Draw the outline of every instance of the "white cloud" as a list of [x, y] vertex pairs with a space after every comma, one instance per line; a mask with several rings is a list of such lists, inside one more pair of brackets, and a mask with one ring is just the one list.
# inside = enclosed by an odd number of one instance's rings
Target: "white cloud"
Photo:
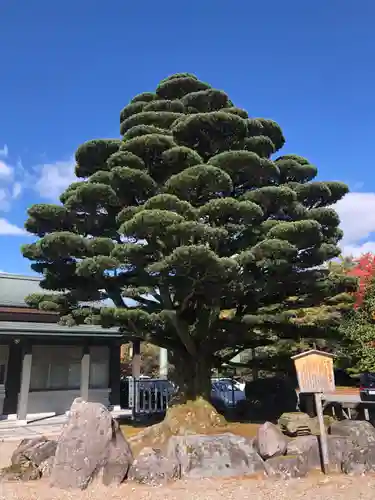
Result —
[[25, 231], [25, 229], [19, 227], [11, 223], [5, 219], [4, 218], [0, 218], [0, 235], [3, 236], [5, 235], [10, 236], [24, 236], [29, 234]]
[[9, 165], [2, 161], [0, 161], [0, 178], [7, 179], [7, 178], [11, 178], [13, 175], [13, 168], [9, 166]]
[[20, 195], [22, 190], [22, 186], [20, 182], [16, 182], [13, 184], [12, 191], [12, 197], [13, 199], [17, 199]]
[[0, 188], [0, 211], [7, 211], [10, 209], [9, 194], [6, 189]]
[[36, 168], [38, 179], [34, 187], [41, 197], [54, 201], [58, 199], [61, 193], [73, 182], [77, 181], [74, 171], [75, 163], [73, 158], [67, 161], [61, 161], [40, 165]]
[[357, 256], [370, 251], [375, 251], [375, 241], [368, 240], [375, 231], [375, 193], [371, 192], [352, 192], [348, 194], [334, 206], [340, 216], [341, 222], [341, 227], [344, 232], [344, 236], [341, 245], [344, 254], [348, 255], [351, 254]]
[[345, 245], [342, 247], [342, 251], [343, 255], [358, 257], [366, 253], [374, 253], [375, 255], [375, 241], [369, 241], [359, 245]]
[[6, 144], [2, 147], [4, 148], [0, 148], [0, 155], [1, 157], [5, 157], [5, 158], [7, 157], [9, 153], [8, 147]]

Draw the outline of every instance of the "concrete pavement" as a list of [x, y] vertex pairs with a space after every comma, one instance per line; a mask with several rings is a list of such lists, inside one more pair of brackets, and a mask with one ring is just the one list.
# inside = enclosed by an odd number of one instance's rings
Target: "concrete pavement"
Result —
[[[67, 415], [50, 415], [52, 416], [38, 418], [35, 416], [30, 416], [27, 421], [23, 422], [12, 419], [0, 420], [0, 442], [15, 441], [19, 441], [23, 439], [28, 439], [43, 435], [47, 437], [54, 437], [58, 436], [67, 420]], [[116, 419], [121, 418], [129, 418], [132, 414], [127, 410], [121, 410], [120, 409], [111, 411], [112, 416]]]

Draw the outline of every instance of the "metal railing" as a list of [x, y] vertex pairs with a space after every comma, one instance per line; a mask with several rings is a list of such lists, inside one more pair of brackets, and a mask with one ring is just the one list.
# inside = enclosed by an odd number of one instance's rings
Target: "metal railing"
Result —
[[128, 406], [132, 411], [134, 416], [162, 414], [166, 412], [170, 400], [175, 391], [173, 386], [170, 381], [163, 379], [138, 379], [130, 377], [129, 382]]
[[[178, 390], [169, 380], [163, 379], [155, 379], [127, 377], [123, 382], [122, 390], [123, 394], [123, 406], [132, 411], [133, 417], [147, 416], [161, 414], [165, 413], [172, 397]], [[212, 378], [212, 387], [211, 398], [215, 407], [219, 409], [227, 410], [235, 407], [241, 397], [237, 397], [240, 391], [239, 388], [232, 379]]]

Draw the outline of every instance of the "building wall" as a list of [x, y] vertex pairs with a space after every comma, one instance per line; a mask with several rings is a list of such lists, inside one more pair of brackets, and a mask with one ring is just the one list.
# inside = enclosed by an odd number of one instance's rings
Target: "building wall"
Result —
[[[56, 391], [46, 391], [30, 392], [28, 402], [28, 414], [50, 413], [63, 414], [70, 409], [70, 407], [75, 398], [80, 397], [80, 390], [58, 390]], [[109, 406], [109, 389], [91, 389], [89, 392], [89, 400], [92, 402], [98, 402], [106, 406]]]
[[[37, 345], [32, 347], [32, 357], [31, 380], [27, 408], [27, 415], [49, 413], [64, 414], [70, 407], [75, 398], [80, 397], [82, 346], [67, 345], [53, 346], [43, 346]], [[90, 378], [89, 401], [101, 403], [108, 407], [110, 394], [109, 381], [109, 350], [107, 346], [91, 346], [90, 351]], [[7, 362], [8, 352], [7, 346], [0, 346], [0, 416], [3, 412], [4, 400], [5, 399], [4, 382], [1, 377], [2, 372], [1, 365]]]
[[[82, 346], [34, 346], [32, 350], [32, 360], [31, 383], [28, 401], [27, 414], [54, 412], [58, 414], [64, 414], [70, 407], [75, 398], [80, 397], [81, 371]], [[109, 347], [92, 346], [90, 350], [90, 380], [89, 401], [99, 402], [107, 406], [109, 405]]]

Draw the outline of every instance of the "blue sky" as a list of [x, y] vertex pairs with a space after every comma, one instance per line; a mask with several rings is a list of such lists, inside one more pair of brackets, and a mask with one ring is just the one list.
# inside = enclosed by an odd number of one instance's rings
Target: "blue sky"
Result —
[[338, 206], [345, 232], [344, 250], [358, 253], [364, 249], [375, 249], [375, 183], [371, 161], [374, 131], [375, 92], [374, 37], [375, 2], [371, 0], [356, 2], [338, 0], [307, 2], [270, 0], [263, 2], [208, 0], [141, 2], [80, 0], [59, 2], [48, 0], [19, 1], [15, 0], [0, 0], [0, 45], [2, 49], [0, 87], [0, 269], [7, 272], [30, 273], [29, 264], [20, 254], [19, 245], [30, 240], [22, 231], [27, 208], [36, 202], [52, 202], [73, 178], [73, 153], [82, 142], [94, 138], [119, 136], [119, 112], [136, 93], [154, 89], [159, 80], [175, 72], [193, 72], [216, 87], [227, 91], [236, 105], [246, 108], [251, 115], [273, 118], [282, 126], [287, 141], [284, 151], [304, 155], [319, 167], [319, 178], [346, 181], [353, 191]]

